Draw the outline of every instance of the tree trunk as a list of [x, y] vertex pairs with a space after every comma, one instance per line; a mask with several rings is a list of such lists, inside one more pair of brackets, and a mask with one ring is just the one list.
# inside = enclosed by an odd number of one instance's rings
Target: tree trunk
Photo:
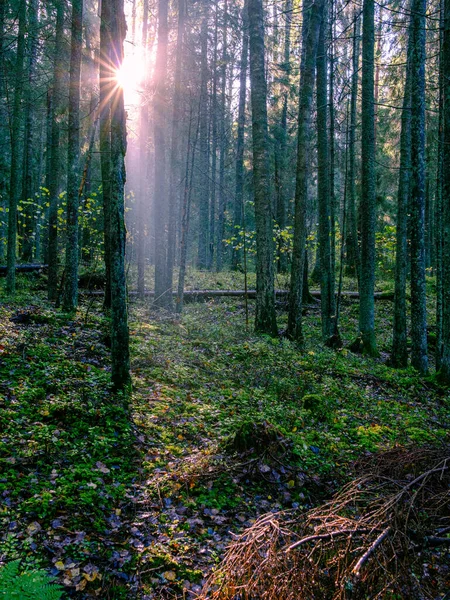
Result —
[[111, 64], [111, 0], [101, 1], [100, 42], [99, 77], [100, 81], [99, 95], [100, 105], [100, 146], [101, 168], [102, 186], [104, 245], [105, 281], [104, 310], [111, 309], [111, 220], [110, 216], [111, 198], [111, 98], [114, 87], [114, 75]]
[[256, 331], [274, 336], [278, 335], [275, 310], [273, 248], [273, 234], [268, 131], [267, 124], [267, 86], [265, 72], [264, 20], [262, 0], [248, 0], [249, 26], [250, 68], [251, 90], [253, 149], [253, 177], [256, 229], [256, 265], [257, 291], [255, 325]]
[[443, 69], [444, 65], [443, 54], [444, 10], [445, 0], [440, 0], [440, 41], [439, 64], [439, 102], [438, 135], [437, 165], [436, 174], [435, 209], [434, 223], [436, 246], [436, 349], [435, 357], [436, 363], [436, 370], [439, 371], [441, 367], [443, 327], [443, 224], [444, 220], [443, 199], [443, 161], [444, 139], [444, 82]]
[[[244, 214], [244, 148], [246, 94], [247, 90], [248, 48], [249, 43], [248, 32], [248, 9], [247, 4], [248, 0], [245, 0], [244, 6], [242, 12], [242, 28], [243, 32], [242, 43], [242, 50], [240, 64], [240, 76], [239, 99], [236, 146], [235, 181], [235, 191], [233, 217], [234, 233], [237, 239], [233, 246], [241, 245], [241, 238]], [[232, 258], [232, 270], [237, 270], [242, 268], [242, 253], [240, 249], [233, 247]]]
[[425, 26], [426, 0], [413, 0], [411, 9], [412, 29], [412, 66], [411, 89], [412, 98], [411, 107], [411, 165], [412, 173], [410, 206], [411, 220], [411, 363], [420, 373], [426, 373], [428, 369], [427, 342], [426, 291], [425, 268], [425, 40]]
[[167, 292], [166, 278], [167, 252], [166, 219], [166, 160], [165, 156], [166, 140], [166, 121], [165, 117], [167, 65], [168, 23], [168, 0], [158, 0], [158, 37], [154, 79], [155, 90], [154, 103], [154, 136], [155, 158], [155, 209], [154, 213], [155, 221], [155, 297], [154, 304], [160, 307], [170, 307], [171, 299]]
[[67, 234], [65, 270], [66, 272], [63, 309], [70, 312], [76, 309], [78, 300], [78, 264], [79, 256], [78, 233], [79, 183], [80, 137], [80, 85], [82, 46], [83, 0], [72, 0], [71, 50], [69, 94], [68, 137], [68, 158], [67, 197]]
[[21, 175], [20, 172], [20, 152], [21, 148], [20, 139], [21, 117], [21, 106], [23, 86], [23, 80], [25, 45], [26, 11], [26, 0], [20, 0], [19, 7], [19, 25], [16, 56], [15, 67], [15, 79], [16, 83], [14, 91], [12, 119], [11, 126], [11, 161], [8, 227], [7, 264], [7, 273], [6, 290], [9, 295], [15, 293], [15, 271], [16, 255], [17, 233], [17, 211], [20, 192]]
[[356, 275], [359, 281], [360, 273], [360, 256], [358, 242], [357, 211], [356, 208], [356, 136], [357, 114], [358, 84], [359, 75], [360, 19], [358, 10], [355, 10], [354, 18], [353, 39], [352, 74], [350, 112], [349, 143], [348, 178], [348, 230], [346, 242], [347, 249], [346, 260], [347, 272], [351, 275]]
[[[141, 99], [140, 114], [139, 141], [140, 142], [139, 153], [139, 186], [137, 236], [137, 288], [139, 296], [143, 299], [145, 288], [145, 264], [146, 218], [147, 214], [145, 208], [149, 205], [145, 202], [148, 196], [148, 187], [147, 176], [148, 166], [147, 162], [148, 156], [147, 150], [149, 129], [148, 124], [148, 106], [145, 98]], [[144, 52], [146, 69], [148, 68], [147, 55], [148, 12], [148, 0], [144, 0], [143, 5], [142, 34], [142, 47]]]
[[[126, 119], [122, 89], [116, 85], [111, 103], [111, 158], [110, 173], [111, 177], [110, 194], [110, 219], [111, 235], [110, 242], [111, 264], [111, 366], [112, 382], [116, 389], [121, 389], [129, 383], [130, 379], [129, 335], [128, 327], [125, 269], [125, 246], [126, 236], [124, 218], [124, 189], [126, 177], [125, 168], [126, 138]], [[123, 59], [123, 45], [126, 33], [126, 24], [123, 5], [125, 0], [103, 0], [103, 3], [110, 2], [111, 10], [111, 40], [113, 63], [116, 72], [120, 69]]]
[[324, 1], [316, 0], [311, 4], [305, 5], [303, 9], [302, 44], [302, 51], [300, 69], [301, 84], [299, 98], [296, 181], [295, 198], [294, 235], [290, 290], [289, 308], [287, 334], [289, 338], [303, 344], [302, 321], [302, 309], [303, 277], [307, 226], [306, 219], [306, 212], [308, 196], [308, 187], [310, 156], [310, 128], [318, 39]]
[[[285, 27], [284, 50], [284, 61], [283, 65], [284, 75], [284, 87], [282, 95], [282, 107], [280, 139], [278, 146], [279, 152], [277, 152], [275, 158], [280, 171], [276, 180], [276, 217], [278, 226], [281, 232], [287, 227], [288, 197], [288, 176], [289, 171], [287, 163], [288, 141], [287, 118], [290, 84], [290, 75], [291, 71], [290, 58], [292, 16], [293, 7], [292, 0], [286, 0], [284, 9]], [[288, 269], [288, 256], [285, 241], [281, 234], [278, 243], [278, 271], [281, 273], [286, 273]]]
[[443, 126], [444, 130], [443, 141], [443, 164], [442, 193], [443, 219], [442, 260], [442, 345], [440, 365], [440, 374], [444, 381], [450, 383], [450, 0], [444, 0], [444, 25], [442, 59], [443, 63], [443, 95], [444, 99], [443, 112]]
[[167, 286], [169, 298], [172, 298], [173, 280], [173, 272], [175, 260], [176, 244], [178, 197], [178, 186], [181, 179], [181, 169], [179, 164], [180, 156], [180, 117], [183, 91], [181, 83], [185, 28], [186, 13], [185, 0], [178, 0], [178, 17], [177, 40], [175, 63], [175, 69], [173, 89], [172, 127], [171, 136], [170, 167], [171, 169], [170, 176], [169, 201], [167, 256]]
[[22, 232], [22, 248], [21, 255], [23, 261], [28, 262], [32, 260], [33, 252], [34, 216], [36, 212], [34, 204], [35, 199], [33, 182], [34, 162], [34, 139], [35, 117], [34, 79], [35, 75], [37, 58], [38, 38], [38, 18], [37, 13], [38, 5], [37, 0], [31, 0], [29, 3], [28, 18], [28, 43], [29, 41], [28, 74], [26, 92], [25, 134], [24, 149], [24, 163], [23, 176], [22, 199], [25, 203], [22, 215], [24, 220]]
[[363, 5], [362, 69], [362, 148], [361, 157], [362, 161], [361, 176], [361, 261], [359, 318], [360, 348], [364, 353], [373, 356], [377, 355], [374, 321], [375, 252], [376, 206], [375, 163], [374, 87], [374, 0], [364, 0]]
[[322, 320], [322, 336], [325, 341], [334, 335], [335, 313], [334, 275], [332, 271], [331, 214], [330, 178], [327, 118], [327, 56], [325, 38], [327, 25], [326, 8], [324, 5], [318, 41], [316, 74], [317, 80], [317, 137], [318, 175], [319, 241], [320, 263], [321, 312]]
[[225, 236], [225, 214], [226, 206], [225, 183], [225, 165], [227, 145], [226, 134], [226, 81], [228, 53], [227, 27], [228, 25], [228, 0], [224, 0], [224, 10], [222, 32], [222, 41], [221, 80], [220, 128], [219, 139], [220, 140], [219, 151], [219, 186], [217, 236], [216, 247], [216, 263], [217, 271], [220, 272], [223, 267], [223, 259], [224, 247], [223, 240]]
[[50, 301], [56, 301], [57, 297], [58, 269], [58, 242], [57, 215], [59, 199], [60, 181], [60, 161], [61, 157], [60, 142], [60, 134], [61, 126], [60, 121], [63, 103], [64, 55], [64, 0], [58, 0], [56, 5], [57, 11], [56, 31], [52, 99], [52, 124], [51, 157], [49, 189], [48, 244], [48, 297]]
[[200, 102], [199, 147], [199, 159], [198, 163], [199, 179], [199, 229], [198, 246], [197, 267], [202, 270], [207, 268], [208, 264], [208, 239], [209, 217], [209, 170], [208, 147], [208, 111], [207, 109], [208, 97], [208, 0], [203, 0], [203, 14], [201, 26], [201, 67]]
[[[3, 262], [5, 255], [5, 244], [4, 244], [6, 229], [6, 223], [5, 219], [6, 211], [7, 185], [7, 177], [9, 162], [6, 150], [9, 145], [8, 134], [2, 128], [0, 142], [5, 149], [0, 155], [0, 206], [1, 210], [0, 219], [0, 261]], [[4, 1], [0, 3], [0, 118], [2, 123], [6, 123], [8, 118], [8, 113], [5, 95], [4, 42], [5, 32], [5, 7], [6, 3]]]
[[217, 170], [217, 138], [218, 112], [217, 85], [219, 74], [217, 69], [218, 45], [218, 16], [219, 10], [217, 0], [215, 2], [214, 27], [213, 57], [212, 64], [212, 92], [211, 103], [210, 126], [210, 136], [209, 151], [211, 158], [210, 163], [209, 204], [209, 245], [207, 261], [207, 268], [212, 269], [214, 263], [216, 227], [216, 200], [217, 184], [216, 180]]
[[400, 149], [400, 164], [397, 203], [396, 246], [395, 287], [394, 319], [393, 326], [393, 342], [391, 358], [392, 365], [399, 368], [406, 367], [408, 362], [407, 339], [406, 292], [407, 266], [408, 267], [407, 227], [409, 204], [411, 169], [411, 81], [412, 74], [411, 63], [412, 30], [410, 26], [409, 35], [403, 105], [401, 120]]

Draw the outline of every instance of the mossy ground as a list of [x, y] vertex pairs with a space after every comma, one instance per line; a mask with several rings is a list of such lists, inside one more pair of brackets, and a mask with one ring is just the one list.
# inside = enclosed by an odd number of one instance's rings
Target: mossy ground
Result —
[[[305, 318], [306, 347], [304, 353], [287, 340], [258, 336], [246, 329], [244, 303], [239, 299], [187, 305], [181, 319], [151, 309], [148, 303], [130, 304], [133, 391], [129, 397], [114, 396], [109, 385], [108, 324], [97, 301], [83, 303], [75, 316], [58, 312], [48, 305], [33, 278], [20, 277], [22, 288], [13, 301], [1, 296], [0, 409], [0, 560], [4, 562], [20, 557], [31, 566], [44, 566], [61, 579], [70, 597], [135, 598], [191, 597], [219, 559], [232, 531], [237, 532], [263, 512], [283, 507], [306, 508], [330, 494], [352, 475], [352, 462], [365, 455], [400, 445], [438, 445], [449, 441], [450, 394], [432, 377], [422, 378], [411, 369], [395, 370], [386, 364], [391, 337], [392, 303], [386, 300], [375, 303], [380, 359], [375, 360], [354, 355], [345, 349], [333, 351], [320, 344], [320, 305], [308, 308]], [[240, 288], [241, 275], [192, 273], [188, 276], [191, 288]], [[340, 330], [346, 344], [356, 336], [357, 302], [344, 301]], [[279, 327], [284, 328], [286, 314], [279, 310]], [[257, 445], [260, 434], [269, 442]]]

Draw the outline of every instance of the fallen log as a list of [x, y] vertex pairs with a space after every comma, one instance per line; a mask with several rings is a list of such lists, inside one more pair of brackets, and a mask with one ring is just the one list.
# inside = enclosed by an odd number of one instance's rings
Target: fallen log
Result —
[[[184, 298], [189, 301], [204, 300], [220, 297], [245, 297], [245, 290], [186, 290], [184, 293]], [[394, 292], [374, 292], [374, 300], [394, 300]], [[91, 296], [102, 296], [104, 292], [97, 290], [93, 291], [85, 290], [80, 290], [80, 295]], [[354, 299], [359, 299], [359, 293], [354, 291], [342, 291], [341, 296]], [[275, 290], [275, 294], [277, 298], [288, 298], [289, 290]], [[256, 290], [248, 290], [247, 295], [248, 299], [256, 299]], [[320, 298], [320, 291], [311, 291], [310, 294], [315, 298]], [[154, 291], [145, 291], [145, 297], [154, 297]], [[127, 294], [133, 298], [138, 295], [136, 291], [131, 291]], [[176, 297], [176, 292], [174, 291], [172, 296]]]
[[[40, 271], [47, 269], [48, 265], [40, 264], [16, 264], [16, 272], [22, 273], [26, 273]], [[7, 266], [0, 266], [0, 277], [5, 277], [7, 273]]]

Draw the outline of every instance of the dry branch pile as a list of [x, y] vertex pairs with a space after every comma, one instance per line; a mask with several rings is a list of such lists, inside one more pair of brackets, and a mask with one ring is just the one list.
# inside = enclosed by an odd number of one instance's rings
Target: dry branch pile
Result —
[[444, 579], [449, 576], [448, 563], [450, 520], [450, 447], [439, 449], [393, 450], [360, 466], [360, 475], [326, 504], [300, 515], [290, 511], [264, 515], [231, 544], [220, 567], [205, 587], [202, 597], [218, 600], [269, 600], [397, 598], [436, 598], [445, 585]]

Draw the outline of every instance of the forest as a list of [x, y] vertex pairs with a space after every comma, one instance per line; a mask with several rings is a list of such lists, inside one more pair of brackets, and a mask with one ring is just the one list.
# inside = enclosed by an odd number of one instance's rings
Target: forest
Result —
[[446, 600], [450, 594], [450, 0], [0, 0], [0, 598], [11, 600], [101, 599], [106, 600]]

